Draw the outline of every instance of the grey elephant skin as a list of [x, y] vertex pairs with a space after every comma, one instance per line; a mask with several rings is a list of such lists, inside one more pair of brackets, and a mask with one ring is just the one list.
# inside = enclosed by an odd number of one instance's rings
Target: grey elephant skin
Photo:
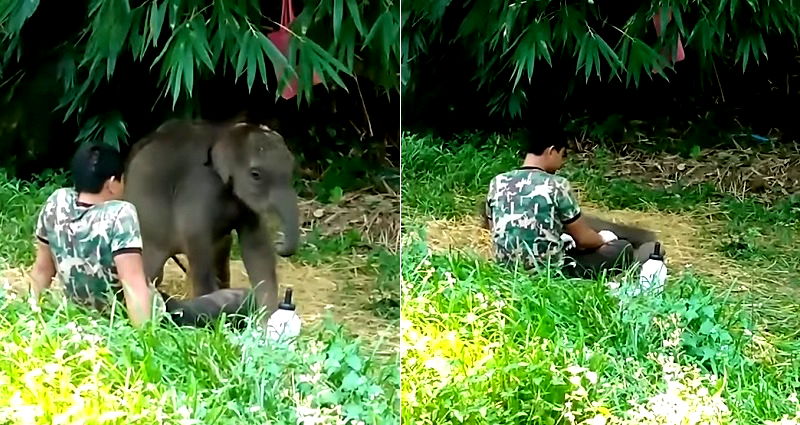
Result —
[[[143, 241], [143, 261], [147, 278], [159, 284], [162, 280], [165, 261], [177, 254], [185, 254], [190, 264], [189, 274], [193, 284], [194, 296], [206, 295], [218, 289], [231, 287], [229, 263], [233, 231], [238, 235], [244, 264], [250, 280], [258, 307], [266, 307], [268, 314], [276, 310], [278, 305], [276, 263], [275, 253], [285, 257], [293, 255], [298, 247], [299, 225], [298, 198], [292, 186], [294, 158], [280, 134], [264, 126], [245, 123], [211, 123], [200, 121], [173, 120], [167, 122], [135, 144], [128, 156], [125, 175], [125, 198], [136, 206], [140, 221]], [[284, 240], [274, 245], [267, 228], [267, 216], [274, 211], [280, 219]]]

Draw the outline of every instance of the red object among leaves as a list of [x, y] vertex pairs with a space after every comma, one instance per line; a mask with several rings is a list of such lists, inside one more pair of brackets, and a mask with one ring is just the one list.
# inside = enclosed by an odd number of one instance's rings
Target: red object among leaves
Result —
[[[674, 63], [679, 62], [685, 59], [685, 54], [680, 36], [679, 35], [677, 43], [677, 48], [675, 54], [670, 58], [669, 58], [670, 54], [665, 51], [662, 52], [662, 54]], [[653, 18], [656, 33], [659, 37], [661, 34], [661, 14], [657, 13]], [[668, 24], [672, 19], [672, 11], [670, 10], [666, 18]], [[659, 71], [654, 68], [653, 73], [657, 73]]]
[[[295, 17], [291, 0], [282, 0], [282, 12], [280, 24], [281, 26], [278, 30], [273, 32], [268, 35], [269, 38], [282, 53], [287, 56], [291, 35], [288, 29], [292, 21], [294, 21]], [[285, 99], [290, 99], [296, 96], [298, 84], [294, 77], [282, 91], [281, 96]], [[316, 72], [313, 73], [313, 85], [319, 84], [321, 80]], [[279, 81], [283, 74], [283, 69], [276, 69]]]

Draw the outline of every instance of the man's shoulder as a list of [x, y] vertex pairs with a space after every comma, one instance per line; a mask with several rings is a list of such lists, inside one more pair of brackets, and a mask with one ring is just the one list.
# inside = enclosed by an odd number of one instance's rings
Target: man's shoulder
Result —
[[560, 175], [554, 174], [548, 174], [548, 179], [554, 183], [559, 186], [569, 186], [570, 184], [569, 180], [565, 177]]
[[64, 187], [55, 190], [51, 193], [46, 202], [46, 203], [61, 204], [69, 204], [74, 202], [77, 198], [77, 193], [74, 188], [68, 187]]
[[111, 226], [117, 229], [138, 229], [139, 225], [138, 216], [135, 206], [130, 202], [119, 200], [110, 200], [97, 205], [89, 211], [90, 216], [89, 220], [99, 225], [104, 225]]
[[100, 207], [106, 214], [117, 216], [136, 216], [137, 212], [135, 206], [131, 203], [127, 201], [121, 200], [110, 200], [103, 203]]
[[558, 187], [569, 186], [570, 183], [566, 177], [539, 170], [518, 169], [514, 169], [499, 174], [494, 177], [493, 181], [498, 182], [503, 182], [507, 184], [512, 183], [516, 183], [522, 186], [526, 185], [537, 186], [544, 184], [554, 185]]

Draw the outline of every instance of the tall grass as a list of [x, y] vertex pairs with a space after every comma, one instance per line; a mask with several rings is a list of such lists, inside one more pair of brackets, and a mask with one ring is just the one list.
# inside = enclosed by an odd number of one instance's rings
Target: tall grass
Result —
[[369, 354], [361, 353], [358, 344], [344, 335], [341, 328], [330, 322], [312, 327], [302, 336], [295, 350], [264, 343], [264, 335], [251, 326], [239, 333], [219, 323], [211, 329], [180, 329], [164, 323], [134, 330], [119, 311], [110, 318], [78, 306], [53, 293], [36, 304], [4, 290], [0, 295], [0, 308], [4, 312], [0, 324], [0, 401], [0, 423], [54, 424], [59, 423], [171, 423], [175, 424], [332, 423], [397, 423], [399, 374], [395, 365], [376, 365]]
[[[605, 279], [587, 281], [508, 270], [492, 262], [460, 252], [436, 253], [428, 249], [424, 236], [426, 219], [456, 217], [477, 212], [491, 177], [520, 164], [515, 142], [494, 136], [451, 141], [408, 135], [403, 140], [403, 200], [404, 214], [402, 335], [403, 421], [426, 424], [443, 423], [498, 424], [527, 423], [558, 424], [582, 423], [593, 424], [747, 424], [798, 423], [800, 407], [796, 394], [800, 386], [800, 342], [789, 335], [773, 339], [752, 314], [759, 306], [743, 306], [740, 298], [720, 291], [720, 286], [691, 271], [673, 271], [670, 285], [662, 295], [632, 298], [614, 295]], [[749, 257], [735, 259], [756, 271], [762, 262], [781, 263], [782, 270], [789, 273], [797, 266], [795, 228], [797, 223], [796, 208], [790, 199], [769, 205], [752, 198], [736, 199], [703, 185], [654, 189], [623, 179], [605, 177], [602, 155], [596, 163], [569, 163], [562, 173], [582, 188], [582, 197], [610, 208], [709, 214], [726, 223], [717, 249], [731, 256], [749, 252]]]
[[4, 169], [0, 168], [0, 234], [2, 238], [0, 245], [0, 267], [4, 262], [14, 264], [31, 264], [34, 260], [33, 256], [34, 226], [41, 207], [54, 190], [69, 183], [66, 174], [58, 172], [49, 172], [43, 173], [31, 181], [24, 181], [10, 177]]
[[800, 380], [799, 350], [768, 356], [757, 346], [761, 338], [742, 308], [711, 289], [702, 278], [688, 274], [681, 275], [661, 297], [616, 299], [603, 281], [571, 280], [512, 271], [484, 260], [456, 253], [432, 254], [419, 236], [416, 242], [405, 242], [403, 255], [402, 364], [403, 420], [409, 423], [429, 424], [446, 423], [494, 424], [536, 423], [715, 424], [756, 424], [794, 414], [800, 406], [793, 398]]
[[[79, 423], [138, 424], [245, 424], [266, 423], [289, 424], [399, 424], [399, 367], [395, 359], [377, 358], [330, 318], [319, 324], [307, 324], [295, 350], [266, 345], [264, 335], [251, 326], [241, 332], [220, 324], [208, 329], [178, 328], [164, 322], [139, 329], [131, 327], [123, 311], [109, 317], [73, 304], [52, 292], [38, 305], [8, 290], [10, 282], [2, 279], [0, 291], [0, 407], [0, 423], [56, 424]], [[33, 261], [33, 227], [40, 207], [53, 190], [69, 183], [63, 173], [45, 173], [33, 181], [14, 180], [3, 173], [0, 177], [0, 261], [0, 266], [28, 267]], [[316, 238], [305, 244], [297, 260], [312, 263], [345, 256], [351, 245], [335, 238]], [[389, 281], [385, 275], [392, 272], [392, 256], [376, 249], [359, 269]]]

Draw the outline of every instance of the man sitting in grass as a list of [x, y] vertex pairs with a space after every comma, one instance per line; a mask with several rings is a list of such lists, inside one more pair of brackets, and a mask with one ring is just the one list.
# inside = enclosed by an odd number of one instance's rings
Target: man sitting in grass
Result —
[[530, 133], [525, 133], [527, 145], [522, 167], [497, 175], [490, 183], [485, 205], [485, 217], [492, 234], [496, 259], [507, 264], [517, 263], [527, 269], [537, 269], [548, 266], [560, 268], [570, 277], [594, 277], [604, 269], [622, 270], [634, 262], [632, 243], [620, 239], [610, 230], [595, 231], [581, 214], [581, 209], [568, 181], [563, 177], [553, 174], [563, 166], [566, 157], [567, 143], [565, 137], [532, 137]]
[[53, 278], [58, 275], [71, 299], [104, 311], [115, 298], [125, 304], [132, 323], [139, 327], [150, 318], [154, 301], [165, 301], [167, 309], [178, 324], [199, 324], [204, 320], [216, 317], [224, 311], [230, 313], [242, 306], [249, 291], [241, 289], [225, 289], [187, 302], [169, 299], [164, 294], [157, 298], [155, 289], [147, 282], [143, 268], [140, 228], [136, 209], [133, 204], [122, 200], [124, 187], [122, 177], [124, 165], [122, 156], [116, 151], [106, 146], [83, 145], [72, 158], [71, 169], [74, 188], [60, 188], [50, 195], [39, 214], [35, 229], [36, 243], [36, 259], [32, 270], [33, 292], [36, 297], [51, 284]]

